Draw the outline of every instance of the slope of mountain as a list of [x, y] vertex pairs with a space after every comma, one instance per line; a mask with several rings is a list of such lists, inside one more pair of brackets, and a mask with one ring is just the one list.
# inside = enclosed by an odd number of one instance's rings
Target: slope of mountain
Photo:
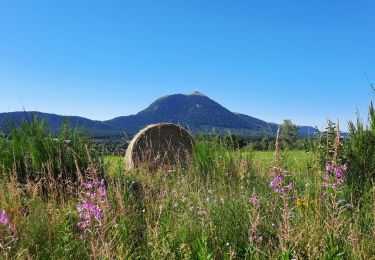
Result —
[[[301, 126], [299, 129], [299, 134], [304, 137], [311, 137], [315, 136], [318, 132], [319, 131], [315, 128], [310, 126]], [[343, 134], [345, 134], [344, 132]]]
[[259, 131], [264, 132], [276, 133], [278, 128], [278, 124], [273, 123], [269, 123], [267, 122], [253, 117], [239, 113], [235, 113], [238, 117], [245, 121], [248, 125], [251, 125], [254, 129], [255, 130]]
[[229, 129], [240, 129], [257, 130], [257, 128], [248, 123], [230, 111], [201, 93], [197, 92], [189, 95], [178, 94], [167, 96], [160, 98], [151, 104], [149, 107], [135, 115], [131, 116], [119, 117], [106, 122], [110, 124], [122, 129], [127, 128], [137, 130], [141, 126], [145, 126], [152, 123], [165, 122], [178, 123], [194, 132], [208, 132], [215, 130], [220, 132]]
[[[32, 118], [34, 115], [47, 120], [52, 130], [57, 131], [61, 125], [65, 120], [69, 120], [71, 125], [75, 127], [81, 127], [87, 130], [93, 137], [107, 137], [120, 136], [125, 133], [130, 136], [134, 134], [148, 124], [163, 122], [177, 123], [190, 130], [193, 134], [204, 133], [225, 133], [229, 131], [245, 136], [252, 137], [258, 137], [266, 134], [273, 135], [277, 132], [278, 125], [274, 123], [269, 123], [259, 119], [246, 115], [232, 112], [199, 92], [195, 92], [187, 95], [181, 94], [176, 94], [162, 97], [158, 99], [145, 109], [134, 115], [118, 117], [107, 121], [97, 121], [75, 116], [63, 116], [38, 112], [22, 112], [0, 113], [0, 129], [6, 129], [7, 122], [11, 122], [17, 124], [23, 119]], [[302, 126], [299, 133], [304, 136], [308, 133], [312, 134], [317, 131], [315, 128]]]
[[92, 135], [98, 137], [103, 137], [117, 135], [120, 133], [119, 130], [108, 124], [104, 122], [91, 120], [86, 118], [75, 116], [64, 116], [33, 111], [27, 112], [18, 112], [0, 113], [0, 130], [6, 130], [11, 125], [17, 125], [23, 120], [29, 120], [35, 116], [36, 116], [40, 119], [45, 119], [48, 123], [49, 127], [55, 132], [60, 128], [64, 121], [68, 120], [73, 128], [74, 127], [84, 128], [87, 131]]

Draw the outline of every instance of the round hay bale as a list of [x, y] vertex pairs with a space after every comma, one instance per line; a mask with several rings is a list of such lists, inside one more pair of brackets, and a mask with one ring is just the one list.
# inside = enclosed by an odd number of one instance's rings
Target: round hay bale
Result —
[[193, 149], [193, 145], [194, 141], [191, 135], [182, 127], [171, 123], [161, 123], [157, 124], [149, 125], [136, 134], [128, 146], [125, 157], [125, 164], [127, 169], [130, 170], [138, 167], [142, 165], [147, 165], [150, 170], [156, 170], [162, 168], [170, 169], [184, 166], [191, 157]]

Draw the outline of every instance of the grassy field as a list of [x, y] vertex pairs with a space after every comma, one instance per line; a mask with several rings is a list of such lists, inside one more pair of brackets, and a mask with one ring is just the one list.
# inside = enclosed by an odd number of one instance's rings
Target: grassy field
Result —
[[[343, 186], [339, 189], [331, 189], [324, 186], [324, 168], [318, 165], [313, 152], [295, 151], [280, 152], [275, 162], [274, 152], [233, 151], [220, 145], [207, 142], [197, 142], [193, 159], [185, 170], [151, 173], [144, 169], [125, 171], [122, 157], [108, 156], [90, 163], [90, 158], [86, 171], [81, 173], [87, 176], [104, 178], [104, 182], [93, 182], [64, 184], [63, 191], [55, 181], [27, 181], [22, 186], [13, 174], [7, 174], [4, 167], [0, 185], [0, 209], [4, 209], [1, 233], [1, 253], [4, 258], [67, 259], [111, 258], [122, 259], [286, 259], [369, 259], [375, 255], [374, 227], [375, 211], [375, 194], [369, 194], [365, 208], [361, 208], [353, 203], [350, 192]], [[274, 182], [281, 173], [284, 177], [279, 184]], [[90, 213], [84, 218], [85, 210]], [[52, 175], [52, 169], [45, 174]], [[278, 191], [277, 187], [282, 188], [284, 192]]]
[[[291, 168], [295, 171], [301, 172], [305, 170], [307, 166], [311, 165], [313, 162], [314, 156], [312, 152], [308, 152], [299, 150], [289, 151], [282, 152], [281, 156], [285, 158]], [[269, 169], [274, 161], [274, 151], [241, 151], [240, 153], [236, 152], [231, 152], [234, 154], [239, 154], [248, 156], [252, 161], [254, 167], [256, 167], [258, 172], [264, 171], [267, 175], [269, 173]], [[122, 170], [124, 165], [124, 161], [123, 157], [115, 156], [105, 156], [104, 161], [107, 166], [108, 174], [114, 174], [119, 171], [120, 166], [120, 173]]]

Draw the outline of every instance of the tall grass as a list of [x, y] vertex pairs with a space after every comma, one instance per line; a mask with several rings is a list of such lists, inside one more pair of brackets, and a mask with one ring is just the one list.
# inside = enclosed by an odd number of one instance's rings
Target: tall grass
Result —
[[368, 113], [368, 118], [367, 122], [363, 122], [358, 116], [356, 122], [349, 122], [349, 128], [350, 134], [346, 148], [347, 155], [350, 165], [349, 177], [353, 192], [355, 192], [357, 197], [361, 197], [365, 193], [371, 191], [371, 189], [375, 180], [375, 110], [373, 104], [371, 103]]
[[90, 164], [94, 164], [93, 157], [95, 160], [96, 166], [99, 167], [99, 158], [96, 151], [89, 148], [90, 140], [89, 136], [80, 130], [71, 128], [68, 122], [65, 122], [57, 134], [48, 129], [48, 125], [46, 121], [40, 121], [36, 116], [31, 119], [20, 123], [18, 127], [10, 127], [8, 135], [0, 134], [0, 178], [16, 177], [19, 182], [24, 184], [28, 181], [42, 182], [49, 181], [54, 181], [61, 184], [66, 181], [75, 182], [81, 178]]
[[[13, 225], [17, 239], [0, 252], [4, 258], [67, 259], [135, 259], [293, 259], [369, 259], [375, 255], [375, 192], [370, 195], [364, 206], [359, 207], [350, 200], [350, 196], [337, 195], [333, 205], [332, 194], [323, 184], [325, 171], [319, 162], [319, 154], [280, 150], [275, 158], [273, 152], [252, 152], [235, 149], [217, 140], [199, 140], [196, 144], [193, 159], [185, 169], [172, 172], [160, 171], [153, 174], [142, 168], [127, 172], [120, 157], [105, 157], [103, 169], [98, 154], [85, 147], [90, 145], [89, 140], [77, 133], [62, 134], [61, 141], [56, 140], [43, 123], [36, 123], [29, 129], [17, 128], [16, 133], [1, 139], [1, 156], [3, 177], [0, 181], [0, 209], [4, 209]], [[44, 196], [38, 190], [38, 183], [30, 180], [30, 176], [37, 179], [50, 172], [58, 179], [65, 177], [78, 178], [77, 172], [81, 172], [84, 180], [103, 174], [107, 193], [108, 204], [102, 219], [103, 227], [98, 234], [81, 239], [82, 230], [78, 226], [80, 218], [76, 208], [82, 201], [82, 187], [72, 186], [63, 201], [56, 196]], [[273, 178], [270, 174], [275, 163], [294, 187], [286, 200], [269, 185]], [[44, 172], [42, 168], [49, 164], [53, 170]], [[59, 192], [49, 188], [50, 193]]]

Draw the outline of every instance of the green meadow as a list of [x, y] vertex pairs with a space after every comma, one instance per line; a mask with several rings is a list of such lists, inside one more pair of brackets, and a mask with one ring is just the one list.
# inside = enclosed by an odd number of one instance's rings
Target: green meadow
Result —
[[[321, 161], [321, 152], [318, 148], [310, 151], [251, 151], [244, 149], [233, 149], [215, 140], [201, 140], [196, 142], [192, 159], [186, 167], [177, 171], [167, 171], [149, 172], [146, 167], [130, 171], [125, 170], [123, 158], [101, 153], [98, 147], [93, 150], [85, 136], [75, 130], [63, 127], [57, 139], [48, 133], [44, 126], [35, 121], [31, 126], [26, 124], [13, 131], [12, 138], [2, 136], [0, 144], [1, 172], [0, 206], [3, 223], [1, 231], [1, 254], [4, 259], [224, 259], [368, 259], [375, 255], [375, 195], [373, 183], [359, 198], [348, 182], [348, 177], [340, 187], [334, 188], [325, 186], [325, 175], [327, 171]], [[92, 203], [86, 217], [84, 215], [88, 201]], [[342, 159], [336, 161], [336, 167], [343, 167]], [[340, 154], [337, 144], [333, 156]], [[281, 176], [280, 183], [274, 181]]]

